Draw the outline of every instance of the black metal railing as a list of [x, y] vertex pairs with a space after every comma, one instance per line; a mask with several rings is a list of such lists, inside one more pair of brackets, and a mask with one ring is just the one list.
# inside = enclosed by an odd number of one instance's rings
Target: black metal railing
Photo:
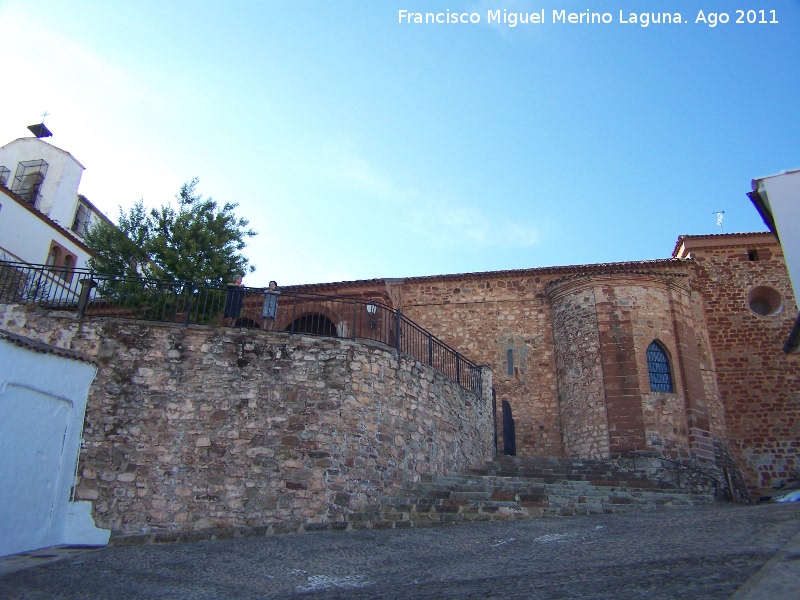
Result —
[[370, 299], [341, 297], [286, 290], [271, 295], [268, 289], [237, 286], [212, 286], [137, 277], [110, 276], [83, 269], [0, 261], [0, 303], [36, 304], [48, 308], [76, 311], [82, 316], [112, 317], [151, 321], [247, 328], [311, 335], [368, 340], [384, 343], [440, 372], [466, 389], [480, 393], [482, 389], [481, 369], [435, 336], [409, 319], [399, 310]]

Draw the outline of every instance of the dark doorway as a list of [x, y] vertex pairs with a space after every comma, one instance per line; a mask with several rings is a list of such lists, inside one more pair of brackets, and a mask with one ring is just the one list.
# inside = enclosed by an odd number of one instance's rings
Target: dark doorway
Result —
[[505, 455], [516, 456], [515, 427], [510, 404], [506, 401], [502, 401], [503, 431], [503, 454]]
[[300, 333], [333, 337], [337, 337], [337, 332], [336, 327], [332, 321], [324, 315], [316, 313], [312, 313], [296, 319], [293, 323], [286, 327], [285, 331], [296, 333]]

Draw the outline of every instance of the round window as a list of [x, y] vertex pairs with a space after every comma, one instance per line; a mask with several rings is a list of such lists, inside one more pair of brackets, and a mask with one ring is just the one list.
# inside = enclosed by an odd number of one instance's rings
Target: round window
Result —
[[756, 314], [760, 316], [769, 316], [778, 313], [782, 308], [782, 298], [779, 292], [773, 288], [766, 286], [760, 286], [751, 290], [748, 296], [748, 304], [750, 309]]

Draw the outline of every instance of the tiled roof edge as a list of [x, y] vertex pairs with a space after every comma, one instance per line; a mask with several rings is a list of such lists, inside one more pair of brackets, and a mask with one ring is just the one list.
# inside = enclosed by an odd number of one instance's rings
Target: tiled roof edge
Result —
[[68, 237], [74, 243], [78, 245], [89, 254], [93, 254], [90, 248], [78, 237], [72, 232], [43, 213], [32, 206], [7, 187], [0, 185], [0, 191], [4, 192], [8, 197], [17, 202], [30, 212], [32, 213], [52, 227]]
[[91, 357], [81, 352], [73, 350], [58, 347], [18, 334], [0, 328], [0, 339], [5, 339], [18, 346], [24, 348], [40, 353], [53, 355], [84, 362], [97, 366], [97, 361]]
[[573, 265], [504, 270], [433, 275], [398, 278], [387, 278], [298, 285], [292, 286], [286, 286], [286, 289], [315, 289], [350, 286], [380, 285], [410, 283], [439, 280], [452, 280], [468, 278], [481, 278], [511, 276], [517, 275], [521, 276], [562, 272], [566, 274], [589, 272], [632, 271], [640, 271], [644, 268], [677, 266], [685, 263], [683, 259], [672, 258], [643, 261], [631, 261], [612, 263], [600, 263], [584, 265]]
[[773, 235], [768, 231], [761, 231], [757, 232], [732, 233], [724, 234], [680, 235], [677, 239], [671, 256], [675, 257], [680, 248], [681, 244], [686, 240], [693, 239], [719, 239], [719, 240], [735, 238], [745, 238], [754, 236], [769, 235]]

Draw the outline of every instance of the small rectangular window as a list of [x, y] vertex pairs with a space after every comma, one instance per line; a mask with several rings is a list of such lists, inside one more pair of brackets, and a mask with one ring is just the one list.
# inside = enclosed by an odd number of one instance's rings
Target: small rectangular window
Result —
[[747, 251], [748, 255], [748, 260], [751, 261], [758, 261], [759, 257], [758, 250], [754, 249], [750, 249]]
[[18, 164], [11, 190], [38, 209], [38, 204], [41, 197], [40, 190], [45, 178], [49, 164], [42, 159], [30, 161], [22, 161]]
[[508, 369], [507, 371], [508, 375], [514, 375], [513, 351], [513, 350], [508, 348], [507, 353], [507, 365]]
[[0, 165], [0, 183], [3, 187], [7, 187], [8, 180], [10, 175], [10, 171], [7, 167]]
[[71, 230], [80, 237], [84, 237], [89, 228], [91, 217], [91, 213], [89, 207], [83, 202], [79, 200]]

